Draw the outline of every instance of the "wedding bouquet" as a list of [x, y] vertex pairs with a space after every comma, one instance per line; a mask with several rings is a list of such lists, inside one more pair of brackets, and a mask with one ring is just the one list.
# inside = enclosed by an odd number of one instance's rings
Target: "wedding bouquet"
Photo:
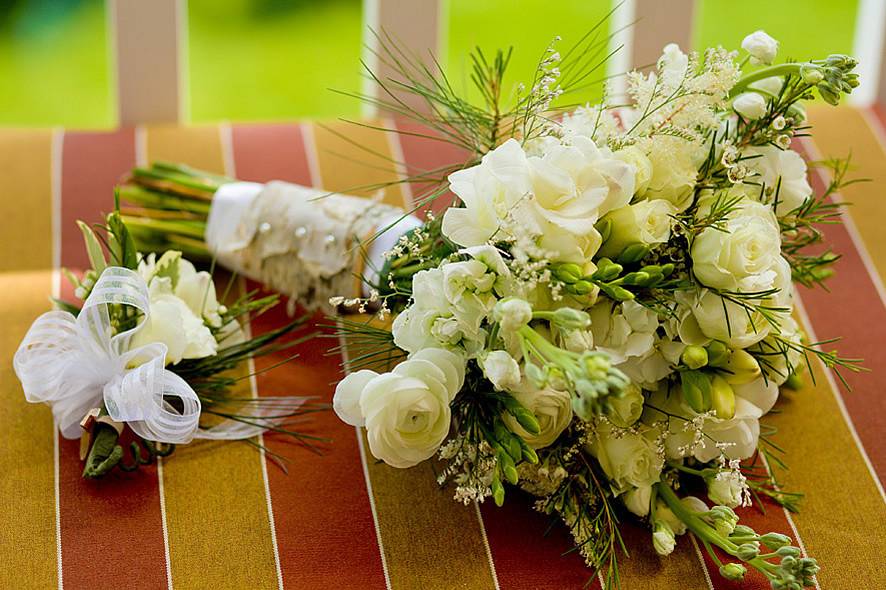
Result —
[[[56, 301], [57, 309], [43, 314], [33, 323], [14, 357], [14, 367], [28, 401], [50, 404], [58, 429], [65, 438], [81, 438], [81, 459], [85, 459], [83, 477], [99, 478], [117, 467], [128, 472], [172, 452], [175, 445], [189, 443], [194, 439], [241, 440], [260, 445], [250, 439], [269, 430], [306, 442], [315, 437], [293, 431], [290, 423], [314, 409], [305, 397], [256, 397], [242, 387], [251, 374], [239, 368], [251, 358], [284, 349], [301, 340], [280, 340], [304, 324], [300, 318], [276, 330], [250, 337], [247, 319], [275, 305], [279, 296], [219, 296], [210, 273], [198, 270], [175, 249], [142, 257], [118, 211], [108, 215], [105, 226], [94, 228], [79, 221], [92, 267], [80, 278], [66, 271], [79, 303]], [[128, 426], [132, 456], [127, 460], [120, 439]]]
[[409, 91], [428, 103], [425, 112], [409, 111], [400, 100], [380, 101], [383, 107], [420, 120], [433, 136], [461, 145], [473, 159], [427, 195], [441, 195], [447, 187], [458, 200], [441, 215], [397, 238], [365, 303], [378, 302], [378, 315], [395, 314], [390, 331], [352, 320], [342, 323], [342, 334], [406, 357], [390, 371], [377, 372], [378, 352], [351, 361], [352, 372], [337, 385], [333, 407], [343, 422], [365, 428], [372, 455], [394, 467], [407, 468], [436, 457], [445, 463], [438, 481], [453, 483], [457, 502], [505, 501], [507, 484], [536, 496], [536, 510], [562, 518], [590, 567], [603, 570], [608, 585], [617, 585], [621, 514], [629, 514], [649, 527], [655, 551], [668, 556], [680, 534], [694, 533], [728, 580], [742, 580], [750, 567], [759, 571], [776, 590], [812, 586], [818, 566], [785, 536], [744, 526], [734, 510], [765, 494], [793, 511], [799, 495], [781, 490], [768, 464], [782, 461], [770, 436], [761, 434], [761, 420], [776, 404], [780, 385], [792, 386], [811, 355], [832, 369], [859, 367], [807, 341], [793, 316], [793, 280], [811, 287], [826, 279], [837, 256], [823, 248], [818, 224], [839, 221], [838, 211], [827, 198], [844, 183], [845, 163], [834, 162], [835, 180], [823, 194], [815, 194], [806, 179], [807, 165], [791, 140], [808, 132], [802, 103], [818, 96], [832, 105], [857, 85], [853, 59], [836, 54], [817, 61], [774, 64], [778, 43], [761, 31], [743, 40], [744, 55], [719, 48], [688, 54], [669, 44], [652, 72], [627, 74], [627, 99], [608, 91], [600, 104], [558, 109], [551, 105], [563, 95], [580, 87], [603, 62], [606, 43], [590, 35], [563, 55], [550, 46], [530, 87], [520, 87], [507, 104], [501, 88], [509, 54], [499, 53], [491, 63], [477, 50], [472, 78], [483, 101], [479, 106], [457, 95], [445, 79], [382, 38], [380, 56], [395, 66], [402, 80], [379, 80], [389, 95]]

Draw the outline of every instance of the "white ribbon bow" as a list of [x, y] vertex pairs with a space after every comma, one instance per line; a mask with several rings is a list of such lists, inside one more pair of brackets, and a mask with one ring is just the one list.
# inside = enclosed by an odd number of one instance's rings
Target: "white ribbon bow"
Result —
[[[77, 317], [66, 311], [51, 311], [43, 314], [33, 323], [14, 356], [14, 370], [22, 383], [26, 399], [33, 403], [45, 402], [50, 405], [61, 434], [69, 439], [80, 438], [80, 420], [103, 401], [112, 420], [127, 423], [138, 436], [151, 441], [173, 444], [189, 443], [193, 438], [222, 439], [240, 439], [258, 435], [277, 420], [265, 413], [285, 408], [292, 412], [305, 398], [274, 398], [257, 411], [250, 424], [230, 420], [206, 430], [199, 427], [201, 404], [197, 394], [182, 378], [165, 368], [167, 346], [162, 343], [153, 343], [129, 350], [130, 339], [150, 320], [150, 310], [147, 283], [136, 273], [123, 267], [107, 267], [101, 275]], [[121, 321], [132, 321], [133, 327], [114, 335], [110, 317], [110, 304], [121, 304], [112, 312], [124, 314]], [[139, 311], [144, 317], [136, 326]]]

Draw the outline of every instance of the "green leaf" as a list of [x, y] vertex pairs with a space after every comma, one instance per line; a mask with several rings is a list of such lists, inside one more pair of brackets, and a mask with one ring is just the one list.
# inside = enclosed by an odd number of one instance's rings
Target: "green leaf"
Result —
[[138, 264], [138, 256], [136, 246], [132, 236], [120, 216], [119, 212], [116, 211], [108, 215], [107, 222], [108, 222], [109, 234], [113, 236], [112, 248], [116, 263], [131, 270], [137, 270]]
[[181, 251], [168, 250], [156, 261], [154, 276], [161, 277], [165, 277], [170, 279], [172, 284], [172, 288], [175, 289], [179, 279], [179, 263], [182, 257]]
[[104, 252], [100, 243], [93, 230], [85, 222], [78, 220], [77, 223], [83, 234], [85, 244], [88, 256], [93, 269], [100, 274], [106, 268], [107, 264]]

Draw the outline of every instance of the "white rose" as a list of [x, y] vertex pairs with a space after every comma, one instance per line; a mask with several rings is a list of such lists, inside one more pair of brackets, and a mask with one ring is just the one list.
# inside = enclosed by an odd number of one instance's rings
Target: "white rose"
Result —
[[679, 213], [691, 206], [693, 191], [696, 181], [697, 169], [693, 162], [691, 145], [683, 139], [666, 136], [655, 136], [650, 143], [650, 151], [649, 156], [653, 169], [652, 177], [645, 195], [650, 199], [663, 199], [673, 204]]
[[534, 414], [539, 424], [540, 430], [538, 434], [532, 434], [525, 430], [510, 413], [506, 413], [501, 417], [510, 430], [521, 437], [529, 446], [535, 449], [543, 448], [553, 444], [564, 430], [568, 427], [572, 420], [573, 414], [571, 397], [569, 393], [549, 388], [539, 389], [524, 381], [524, 384], [512, 391], [511, 395], [525, 407]]
[[642, 518], [648, 515], [650, 510], [652, 486], [644, 486], [642, 487], [636, 487], [629, 490], [620, 496], [625, 506], [629, 511], [637, 516]]
[[627, 431], [614, 434], [611, 427], [602, 424], [597, 428], [596, 436], [589, 450], [597, 460], [615, 488], [624, 488], [630, 486], [639, 487], [648, 486], [658, 482], [663, 465], [663, 458], [658, 455], [653, 444], [646, 436]]
[[184, 301], [172, 293], [171, 279], [163, 277], [154, 277], [149, 286], [150, 316], [130, 341], [130, 349], [159, 341], [167, 346], [166, 364], [176, 364], [183, 359], [196, 359], [216, 355], [218, 343], [210, 330], [205, 324], [202, 318], [198, 317]]
[[502, 350], [495, 350], [486, 354], [481, 363], [484, 374], [497, 390], [509, 390], [519, 385], [521, 378], [521, 373], [519, 365], [510, 354]]
[[640, 417], [643, 411], [645, 398], [640, 387], [631, 382], [625, 389], [623, 395], [619, 397], [613, 396], [607, 396], [606, 414], [607, 418], [615, 425], [622, 428], [627, 428], [634, 424]]
[[603, 218], [610, 221], [610, 234], [599, 250], [599, 256], [614, 258], [618, 257], [627, 246], [639, 243], [647, 245], [653, 245], [667, 242], [670, 237], [671, 228], [674, 222], [673, 215], [677, 212], [675, 207], [668, 201], [660, 199], [652, 199], [638, 202], [613, 211]]
[[732, 105], [734, 110], [740, 115], [746, 119], [753, 120], [759, 119], [765, 115], [767, 111], [767, 102], [765, 98], [756, 92], [747, 92], [741, 94], [734, 99]]
[[705, 345], [712, 340], [720, 340], [732, 349], [744, 349], [758, 342], [767, 336], [771, 327], [768, 321], [757, 311], [749, 312], [745, 307], [722, 298], [716, 293], [705, 289], [689, 297], [678, 296], [678, 300], [687, 304], [687, 310], [680, 324], [679, 333], [681, 340], [687, 344]]
[[751, 57], [751, 62], [756, 65], [758, 64], [769, 65], [774, 61], [778, 50], [778, 42], [762, 30], [758, 30], [746, 36], [742, 42], [741, 47], [749, 53]]
[[634, 168], [635, 176], [635, 194], [641, 196], [645, 194], [652, 176], [653, 170], [652, 163], [644, 151], [635, 145], [632, 145], [621, 149], [613, 153], [614, 157], [630, 165]]
[[709, 287], [727, 291], [757, 292], [771, 289], [777, 277], [775, 267], [781, 260], [781, 237], [778, 222], [770, 207], [751, 200], [745, 200], [729, 215], [724, 230], [711, 227], [702, 230], [692, 242], [691, 253], [694, 274], [701, 283]]
[[813, 193], [807, 178], [807, 164], [803, 157], [793, 150], [783, 150], [773, 146], [757, 146], [743, 150], [743, 163], [748, 166], [752, 174], [744, 184], [736, 185], [736, 189], [756, 200], [769, 204], [775, 203], [775, 213], [780, 217], [784, 217], [801, 206]]

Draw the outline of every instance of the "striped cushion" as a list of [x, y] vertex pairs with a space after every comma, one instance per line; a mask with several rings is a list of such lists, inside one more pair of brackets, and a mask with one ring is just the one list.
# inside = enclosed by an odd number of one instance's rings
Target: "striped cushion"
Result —
[[[514, 493], [504, 508], [461, 506], [436, 485], [431, 464], [398, 471], [376, 462], [366, 451], [363, 436], [328, 413], [316, 415], [305, 428], [335, 440], [321, 456], [270, 436], [265, 441], [271, 451], [288, 456], [288, 474], [246, 444], [197, 443], [181, 449], [160, 465], [94, 482], [81, 480], [77, 441], [58, 440], [47, 408], [26, 404], [11, 367], [12, 354], [33, 318], [47, 308], [50, 294], [72, 295], [54, 268], [82, 268], [88, 263], [74, 219], [96, 221], [113, 206], [112, 186], [129, 167], [155, 159], [173, 160], [251, 180], [282, 179], [342, 191], [372, 193], [371, 185], [397, 178], [399, 161], [414, 170], [429, 170], [453, 160], [451, 147], [409, 136], [389, 137], [352, 124], [298, 124], [139, 128], [103, 133], [0, 130], [0, 372], [0, 426], [0, 588], [26, 587], [263, 588], [406, 589], [581, 588], [591, 575], [576, 552], [562, 555], [571, 545], [561, 526], [545, 536], [549, 520], [531, 511], [531, 501]], [[886, 273], [886, 199], [886, 155], [882, 122], [875, 111], [843, 108], [811, 111], [816, 138], [801, 145], [809, 157], [854, 154], [857, 175], [875, 180], [847, 188], [842, 197], [852, 202], [844, 225], [827, 227], [828, 240], [844, 257], [828, 292], [801, 290], [800, 318], [818, 339], [846, 336], [839, 346], [844, 356], [863, 357], [874, 374], [846, 375], [855, 391], [846, 394], [820, 365], [814, 364], [815, 382], [783, 396], [782, 411], [769, 419], [791, 467], [786, 486], [807, 492], [801, 514], [790, 515], [771, 503], [766, 512], [746, 508], [741, 516], [752, 526], [793, 535], [822, 564], [821, 588], [879, 588], [880, 564], [886, 552], [886, 515], [880, 478], [886, 468], [886, 396], [881, 395], [879, 371], [886, 367], [886, 302], [882, 278]], [[673, 557], [658, 559], [644, 530], [626, 524], [624, 533], [632, 557], [621, 560], [622, 589], [734, 588], [689, 538], [683, 538]], [[326, 353], [336, 342], [324, 339], [300, 346], [300, 360], [284, 369], [260, 374], [255, 382], [258, 395], [306, 394], [330, 401], [341, 358]], [[252, 327], [257, 333], [283, 322], [282, 309], [261, 317]], [[392, 186], [383, 197], [391, 203], [411, 203], [408, 187]], [[755, 576], [744, 587], [765, 589], [769, 585]], [[813, 181], [820, 190], [827, 179], [813, 173]], [[280, 360], [266, 357], [256, 369]]]

